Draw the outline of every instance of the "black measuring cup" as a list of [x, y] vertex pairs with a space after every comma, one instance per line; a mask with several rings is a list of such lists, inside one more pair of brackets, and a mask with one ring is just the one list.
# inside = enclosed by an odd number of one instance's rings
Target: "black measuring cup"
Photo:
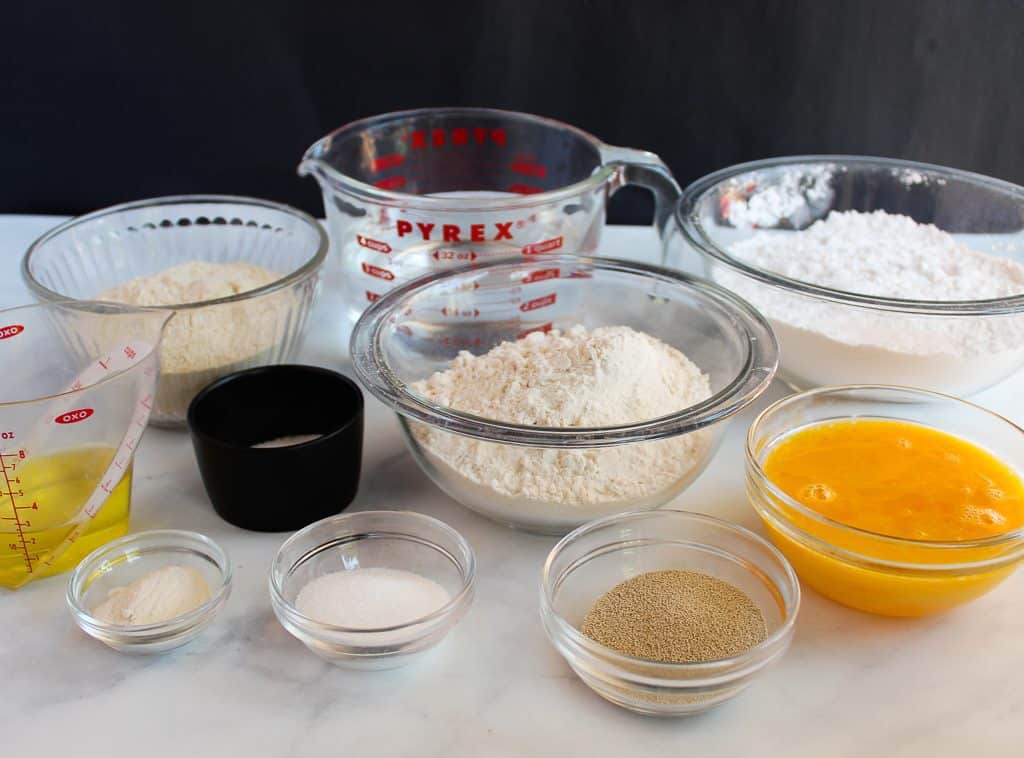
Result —
[[[361, 466], [364, 412], [363, 394], [354, 382], [338, 372], [318, 367], [299, 365], [275, 365], [249, 369], [223, 377], [203, 389], [190, 403], [187, 419], [201, 477], [215, 511], [230, 524], [256, 531], [291, 531], [344, 510], [357, 494]], [[316, 436], [308, 441], [271, 447], [255, 446], [290, 436]]]

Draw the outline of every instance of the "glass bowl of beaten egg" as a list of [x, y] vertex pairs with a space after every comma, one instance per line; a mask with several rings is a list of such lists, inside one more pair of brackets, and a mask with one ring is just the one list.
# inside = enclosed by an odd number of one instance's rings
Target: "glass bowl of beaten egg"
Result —
[[[658, 267], [616, 260], [568, 255], [522, 256], [455, 269], [421, 278], [390, 292], [366, 310], [352, 333], [351, 353], [356, 373], [366, 390], [397, 412], [406, 443], [419, 466], [447, 494], [470, 509], [503, 524], [537, 533], [562, 534], [593, 519], [627, 511], [658, 508], [675, 499], [702, 473], [714, 455], [729, 419], [750, 405], [770, 384], [779, 358], [775, 339], [765, 320], [743, 300], [710, 282]], [[563, 336], [578, 327], [591, 331], [603, 327], [625, 327], [685, 355], [707, 381], [703, 400], [665, 409], [665, 415], [602, 426], [513, 423], [468, 412], [457, 401], [447, 405], [419, 391], [425, 380], [448, 369], [456, 358], [485, 355], [494, 348], [534, 340], [557, 329]], [[663, 375], [637, 359], [629, 374], [666, 382]], [[515, 367], [488, 379], [506, 387], [517, 382]]]
[[62, 223], [33, 242], [22, 261], [22, 273], [29, 288], [39, 301], [104, 300], [142, 306], [165, 306], [176, 313], [165, 329], [160, 351], [160, 377], [150, 421], [154, 426], [183, 427], [189, 402], [202, 388], [218, 378], [249, 367], [290, 362], [300, 346], [318, 289], [319, 273], [328, 251], [327, 234], [310, 215], [272, 201], [230, 196], [177, 196], [141, 200], [96, 211]]
[[775, 545], [788, 558], [803, 582], [823, 595], [855, 609], [889, 616], [920, 616], [946, 611], [988, 593], [1013, 572], [1024, 556], [1024, 430], [993, 412], [954, 397], [917, 389], [877, 385], [852, 385], [816, 389], [788, 397], [767, 408], [751, 425], [746, 444], [747, 493]]

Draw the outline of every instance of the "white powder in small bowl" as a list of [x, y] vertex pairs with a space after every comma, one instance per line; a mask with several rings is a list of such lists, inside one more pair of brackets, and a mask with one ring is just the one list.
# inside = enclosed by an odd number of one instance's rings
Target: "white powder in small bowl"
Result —
[[332, 572], [312, 579], [300, 589], [295, 601], [295, 608], [305, 616], [321, 623], [353, 629], [379, 629], [404, 625], [430, 615], [447, 604], [451, 598], [448, 591], [438, 583], [424, 576], [405, 570], [371, 567]]

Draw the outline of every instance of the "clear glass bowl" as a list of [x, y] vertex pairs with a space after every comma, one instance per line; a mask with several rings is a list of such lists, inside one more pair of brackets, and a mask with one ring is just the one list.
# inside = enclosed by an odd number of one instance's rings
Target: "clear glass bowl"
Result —
[[[282, 626], [315, 654], [338, 666], [362, 669], [384, 669], [407, 665], [438, 644], [467, 612], [474, 596], [476, 569], [475, 553], [465, 539], [448, 525], [432, 517], [408, 511], [368, 511], [329, 517], [297, 532], [281, 546], [272, 564], [269, 581], [272, 608]], [[332, 572], [372, 567], [405, 570], [433, 580], [446, 589], [452, 600], [430, 615], [399, 626], [374, 629], [343, 627], [321, 623], [302, 614], [293, 604], [300, 590], [311, 580]]]
[[[777, 346], [768, 324], [744, 301], [709, 282], [655, 267], [615, 260], [561, 255], [505, 259], [422, 278], [391, 292], [367, 309], [354, 331], [350, 348], [356, 372], [367, 389], [400, 415], [404, 436], [416, 461], [437, 485], [460, 503], [499, 522], [534, 532], [561, 534], [595, 518], [624, 511], [660, 507], [677, 496], [702, 472], [716, 450], [727, 419], [754, 401], [769, 385], [777, 365]], [[578, 323], [590, 329], [605, 325], [625, 325], [653, 336], [684, 352], [710, 379], [711, 398], [667, 416], [631, 424], [599, 428], [548, 428], [518, 425], [477, 417], [437, 405], [412, 391], [409, 385], [447, 367], [462, 349], [481, 355], [500, 343], [539, 329], [566, 329]], [[685, 434], [688, 457], [668, 485], [639, 497], [580, 504], [576, 501], [508, 496], [456, 469], [433, 448], [424, 443], [424, 427], [483, 441], [501, 454], [512, 453], [507, 446], [534, 448], [597, 466], [609, 465], [600, 453], [621, 445], [677, 445]], [[622, 475], [642, 486], [646, 472], [633, 467]]]
[[166, 328], [161, 348], [161, 373], [151, 423], [160, 426], [183, 427], [189, 402], [199, 390], [217, 378], [245, 368], [291, 361], [299, 348], [318, 287], [318, 273], [328, 251], [326, 234], [313, 217], [287, 206], [263, 200], [225, 196], [182, 196], [143, 200], [96, 211], [61, 224], [35, 241], [24, 257], [22, 269], [27, 284], [39, 301], [92, 300], [107, 290], [135, 278], [154, 274], [176, 265], [196, 261], [211, 263], [246, 263], [266, 268], [280, 276], [270, 284], [232, 296], [199, 302], [166, 304], [176, 314]]
[[[563, 538], [549, 554], [541, 576], [540, 605], [543, 626], [554, 646], [585, 683], [599, 695], [624, 708], [649, 715], [680, 716], [707, 710], [739, 694], [760, 672], [783, 655], [790, 643], [800, 602], [800, 588], [794, 572], [781, 554], [762, 538], [735, 524], [690, 512], [664, 509], [652, 512], [633, 512], [610, 517], [585, 525]], [[747, 594], [763, 613], [769, 635], [764, 641], [740, 655], [727, 659], [698, 663], [660, 663], [622, 655], [584, 636], [579, 629], [588, 611], [600, 597], [621, 582], [646, 572], [675, 569], [701, 572], [732, 584]]]
[[820, 388], [784, 398], [766, 409], [750, 427], [746, 445], [747, 493], [774, 543], [791, 562], [804, 583], [825, 596], [859, 610], [891, 616], [919, 616], [948, 610], [985, 594], [1009, 576], [1024, 557], [1024, 529], [981, 540], [953, 542], [912, 540], [882, 535], [849, 526], [820, 515], [784, 493], [767, 478], [762, 466], [773, 446], [797, 430], [819, 423], [856, 417], [907, 421], [941, 430], [981, 446], [1020, 472], [1024, 472], [1024, 430], [998, 415], [957, 398], [916, 389], [870, 385]]
[[[126, 536], [102, 546], [83, 559], [70, 578], [66, 596], [67, 604], [76, 622], [83, 631], [119, 652], [133, 654], [162, 653], [188, 643], [202, 632], [226, 603], [231, 591], [232, 571], [228, 556], [218, 544], [200, 533], [177, 530], [154, 530]], [[105, 623], [92, 616], [92, 611], [105, 600], [112, 589], [126, 586], [149, 572], [169, 565], [177, 565], [194, 568], [204, 576], [211, 591], [211, 598], [204, 604], [184, 615], [159, 623], [135, 626], [122, 626]]]
[[1001, 381], [1024, 365], [1024, 295], [992, 300], [940, 302], [883, 298], [831, 289], [780, 276], [742, 262], [729, 253], [732, 246], [764, 229], [781, 234], [806, 228], [832, 211], [885, 211], [937, 226], [973, 249], [1024, 263], [1024, 188], [984, 176], [943, 167], [882, 158], [825, 155], [779, 158], [737, 165], [706, 176], [687, 187], [677, 205], [675, 219], [680, 234], [669, 242], [668, 264], [709, 277], [743, 297], [768, 318], [782, 349], [779, 376], [795, 389], [851, 383], [879, 383], [920, 387], [957, 395], [972, 394]]

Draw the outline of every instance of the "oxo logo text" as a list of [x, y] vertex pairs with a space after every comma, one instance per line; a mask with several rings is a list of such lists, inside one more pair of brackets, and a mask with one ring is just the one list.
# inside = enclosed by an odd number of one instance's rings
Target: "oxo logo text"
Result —
[[464, 226], [453, 224], [440, 224], [421, 222], [414, 223], [403, 219], [396, 222], [396, 229], [399, 237], [411, 235], [424, 241], [465, 242], [480, 242], [510, 240], [514, 239], [511, 230], [514, 222], [485, 224], [475, 224]]

